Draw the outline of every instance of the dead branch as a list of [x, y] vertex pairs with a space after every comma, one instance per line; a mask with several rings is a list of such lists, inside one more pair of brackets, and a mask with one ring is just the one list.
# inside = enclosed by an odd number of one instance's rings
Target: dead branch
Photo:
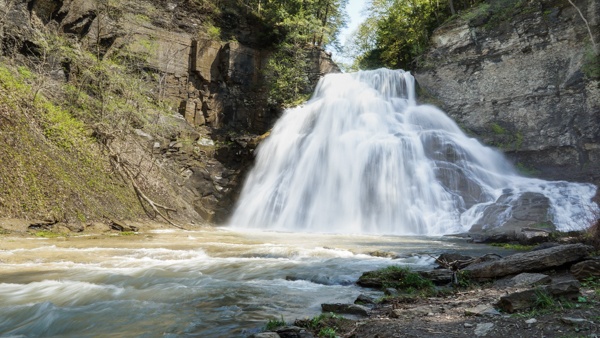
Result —
[[[94, 126], [94, 133], [96, 137], [104, 147], [108, 153], [111, 165], [119, 174], [123, 180], [130, 182], [142, 206], [145, 210], [144, 203], [145, 202], [151, 207], [155, 214], [159, 216], [171, 225], [180, 229], [187, 230], [183, 227], [173, 222], [167, 217], [169, 211], [176, 212], [176, 209], [171, 208], [157, 203], [147, 196], [139, 186], [136, 181], [137, 176], [130, 170], [127, 162], [121, 158], [120, 154], [113, 150], [110, 144], [115, 137], [115, 136], [106, 129], [104, 125], [99, 123]], [[163, 214], [160, 209], [164, 210], [167, 215]]]
[[146, 202], [152, 209], [156, 215], [158, 215], [172, 226], [185, 230], [183, 227], [173, 222], [158, 209], [161, 209], [167, 212], [171, 211], [176, 212], [176, 209], [170, 208], [166, 206], [156, 203], [145, 194], [144, 193], [137, 183], [133, 174], [119, 155], [113, 152], [111, 148], [108, 150], [112, 152], [109, 155], [111, 162], [118, 169], [116, 170], [125, 175], [131, 183], [138, 198]]
[[579, 15], [584, 22], [586, 26], [590, 39], [592, 46], [593, 51], [596, 56], [598, 56], [600, 52], [600, 51], [594, 39], [594, 36], [590, 27], [590, 25], [588, 21], [583, 14], [580, 9], [576, 6], [572, 0], [568, 0], [568, 1], [577, 11]]

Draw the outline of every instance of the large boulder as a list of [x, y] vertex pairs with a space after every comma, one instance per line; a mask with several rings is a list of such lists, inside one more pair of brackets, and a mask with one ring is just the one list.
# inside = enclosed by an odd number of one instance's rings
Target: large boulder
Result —
[[[470, 232], [478, 232], [487, 231], [491, 235], [505, 235], [507, 240], [530, 241], [534, 237], [521, 230], [525, 228], [532, 228], [541, 227], [540, 232], [546, 235], [548, 230], [556, 229], [552, 223], [552, 216], [550, 210], [551, 206], [550, 201], [547, 197], [540, 193], [528, 192], [516, 195], [511, 191], [507, 191], [496, 200], [496, 202], [490, 205], [483, 211], [483, 216], [471, 227]], [[535, 237], [544, 237], [542, 234]]]
[[511, 313], [542, 305], [541, 300], [546, 297], [557, 298], [571, 298], [579, 296], [579, 283], [575, 280], [568, 280], [566, 281], [561, 281], [547, 286], [515, 292], [501, 297], [499, 301], [496, 305], [505, 312]]

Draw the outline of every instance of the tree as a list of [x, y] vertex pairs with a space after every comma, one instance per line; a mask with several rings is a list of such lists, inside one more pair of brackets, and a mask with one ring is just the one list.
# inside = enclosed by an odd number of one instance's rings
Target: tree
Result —
[[393, 68], [399, 68], [410, 69], [414, 68], [416, 60], [428, 47], [430, 37], [434, 29], [440, 25], [458, 10], [465, 9], [475, 5], [480, 0], [451, 0], [447, 2], [428, 0], [372, 0], [367, 7], [367, 18], [353, 35], [349, 52], [355, 59], [355, 66], [365, 69], [385, 66]]

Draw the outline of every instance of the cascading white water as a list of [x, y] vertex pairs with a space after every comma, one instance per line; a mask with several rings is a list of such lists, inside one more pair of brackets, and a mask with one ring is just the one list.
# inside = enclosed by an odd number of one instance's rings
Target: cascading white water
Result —
[[249, 175], [230, 223], [233, 227], [260, 228], [289, 231], [436, 235], [466, 231], [484, 217], [486, 209], [501, 199], [505, 207], [495, 212], [495, 220], [490, 222], [488, 216], [483, 227], [499, 226], [509, 217], [518, 198], [527, 192], [544, 195], [550, 202], [550, 219], [559, 230], [581, 229], [599, 207], [591, 201], [596, 189], [594, 185], [562, 182], [551, 182], [520, 177], [500, 153], [466, 136], [451, 119], [436, 107], [415, 104], [414, 79], [408, 72], [380, 69], [349, 74], [329, 74], [321, 80], [312, 98], [302, 106], [287, 110], [276, 124], [270, 135], [259, 147], [255, 166]]

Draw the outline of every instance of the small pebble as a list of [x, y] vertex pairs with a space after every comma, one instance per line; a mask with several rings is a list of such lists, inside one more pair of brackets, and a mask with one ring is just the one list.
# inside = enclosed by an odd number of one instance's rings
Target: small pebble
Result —
[[534, 318], [533, 318], [526, 320], [525, 323], [529, 324], [533, 324], [537, 322], [538, 321]]
[[471, 328], [475, 325], [468, 323], [464, 323], [463, 327], [464, 326], [466, 328]]

